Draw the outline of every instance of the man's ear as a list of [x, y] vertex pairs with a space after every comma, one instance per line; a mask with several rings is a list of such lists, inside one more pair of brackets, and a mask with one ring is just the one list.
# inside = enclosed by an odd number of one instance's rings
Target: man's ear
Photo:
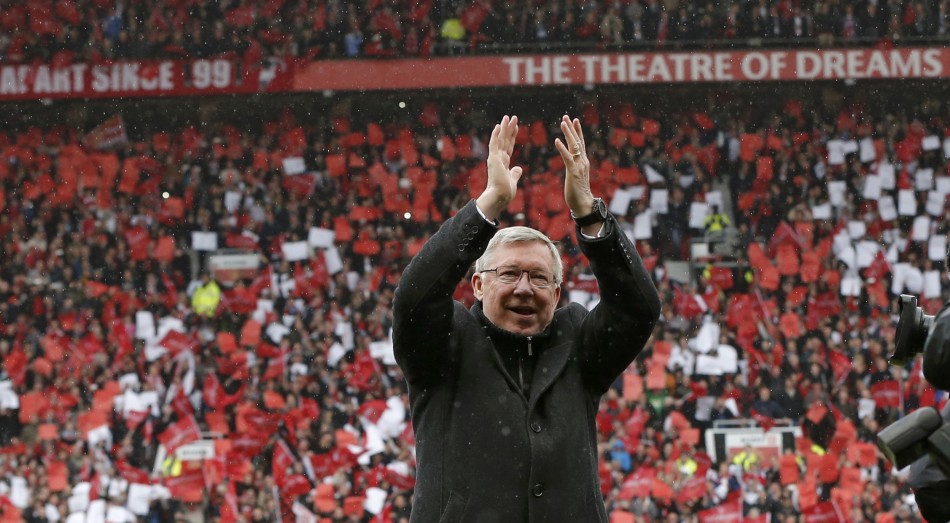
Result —
[[484, 283], [484, 280], [480, 272], [475, 272], [472, 276], [471, 282], [475, 298], [480, 301], [482, 300], [484, 293], [483, 287]]

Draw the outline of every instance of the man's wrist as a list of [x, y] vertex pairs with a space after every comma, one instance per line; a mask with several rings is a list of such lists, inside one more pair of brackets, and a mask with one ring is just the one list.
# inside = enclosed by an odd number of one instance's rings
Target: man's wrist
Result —
[[590, 211], [585, 214], [579, 214], [572, 209], [571, 214], [576, 224], [583, 229], [596, 224], [601, 224], [607, 220], [608, 216], [606, 205], [601, 198], [594, 198], [590, 206]]
[[494, 224], [498, 218], [507, 206], [508, 205], [492, 195], [486, 189], [476, 200], [476, 207], [484, 218]]

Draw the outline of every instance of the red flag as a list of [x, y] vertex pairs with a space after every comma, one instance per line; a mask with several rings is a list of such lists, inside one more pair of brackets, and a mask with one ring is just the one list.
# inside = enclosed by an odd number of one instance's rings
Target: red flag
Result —
[[742, 509], [741, 498], [737, 497], [735, 500], [726, 502], [720, 505], [707, 510], [698, 512], [700, 523], [741, 523], [742, 519]]
[[235, 484], [231, 481], [227, 481], [226, 490], [223, 503], [220, 508], [220, 523], [237, 523], [240, 514], [238, 505]]
[[783, 221], [779, 225], [774, 232], [772, 237], [768, 243], [767, 247], [769, 255], [774, 256], [778, 247], [782, 245], [791, 245], [799, 252], [801, 252], [803, 245], [801, 237], [787, 222]]
[[885, 380], [877, 383], [871, 386], [871, 394], [877, 406], [881, 408], [893, 407], [896, 408], [900, 406], [901, 397], [899, 381], [895, 380]]
[[128, 144], [128, 139], [125, 127], [124, 121], [121, 115], [117, 115], [107, 120], [93, 129], [82, 138], [82, 144], [89, 148], [97, 150], [104, 150], [123, 145]]
[[185, 467], [181, 475], [174, 477], [166, 478], [165, 485], [169, 490], [173, 498], [188, 502], [200, 502], [203, 496], [205, 485], [203, 470], [201, 467], [193, 469]]
[[657, 475], [657, 470], [649, 467], [640, 467], [624, 481], [621, 486], [621, 491], [618, 498], [622, 500], [627, 500], [635, 498], [641, 498], [649, 496], [653, 482]]
[[274, 480], [278, 487], [282, 489], [285, 478], [292, 472], [293, 466], [297, 461], [293, 454], [287, 446], [283, 439], [279, 439], [275, 445], [272, 456], [272, 473]]
[[193, 352], [198, 345], [197, 340], [192, 336], [187, 335], [179, 331], [171, 330], [165, 335], [159, 343], [159, 345], [165, 348], [174, 356], [185, 350]]
[[674, 288], [674, 306], [677, 314], [686, 318], [690, 319], [700, 315], [707, 309], [698, 301], [694, 295], [682, 292], [679, 288]]
[[845, 354], [834, 350], [828, 350], [826, 353], [834, 376], [837, 383], [843, 383], [852, 370], [851, 361]]
[[694, 476], [685, 482], [680, 489], [679, 493], [676, 498], [677, 502], [685, 504], [702, 498], [705, 494], [707, 490], [706, 482], [704, 477]]
[[805, 523], [844, 523], [846, 520], [840, 512], [836, 504], [832, 502], [822, 502], [802, 511]]
[[373, 400], [362, 403], [358, 410], [360, 416], [367, 419], [372, 423], [376, 424], [387, 407], [385, 400]]
[[882, 278], [891, 272], [890, 264], [887, 261], [884, 252], [879, 251], [870, 265], [865, 271], [864, 277], [867, 282], [872, 283]]
[[164, 445], [168, 454], [172, 454], [179, 447], [185, 444], [199, 439], [201, 434], [198, 424], [194, 417], [187, 417], [167, 427], [158, 437], [159, 441]]

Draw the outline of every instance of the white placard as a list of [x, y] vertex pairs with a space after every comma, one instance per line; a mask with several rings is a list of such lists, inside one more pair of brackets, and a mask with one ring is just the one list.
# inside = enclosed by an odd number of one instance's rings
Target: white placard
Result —
[[914, 219], [911, 234], [911, 240], [921, 242], [929, 240], [931, 220], [929, 216], [919, 216]]
[[881, 190], [882, 190], [880, 177], [876, 175], [867, 175], [864, 180], [863, 197], [870, 200], [878, 200], [881, 196]]
[[102, 499], [98, 499], [90, 502], [86, 514], [86, 523], [106, 523], [106, 500]]
[[338, 249], [334, 246], [323, 251], [323, 255], [327, 270], [330, 275], [333, 275], [342, 270], [343, 266], [342, 260]]
[[285, 336], [291, 332], [291, 329], [281, 323], [273, 322], [266, 327], [265, 332], [268, 337], [274, 342], [279, 344]]
[[716, 190], [705, 193], [705, 202], [711, 207], [714, 205], [719, 207], [720, 210], [724, 209], [723, 201], [723, 197], [721, 191]]
[[928, 192], [925, 208], [928, 214], [939, 217], [943, 215], [945, 208], [946, 196], [935, 190], [932, 190]]
[[895, 203], [891, 196], [883, 196], [878, 202], [878, 211], [882, 220], [889, 221], [897, 219], [898, 215]]
[[11, 380], [5, 380], [0, 383], [0, 409], [16, 409], [20, 408], [20, 402], [17, 394], [14, 390]]
[[848, 271], [845, 276], [842, 277], [840, 284], [840, 294], [843, 296], [853, 296], [855, 297], [860, 296], [861, 292], [862, 284], [860, 277], [855, 273]]
[[208, 232], [194, 231], [192, 234], [192, 249], [199, 251], [216, 251], [218, 248], [218, 237], [216, 232]]
[[127, 498], [127, 507], [136, 515], [144, 516], [148, 513], [150, 505], [152, 492], [152, 486], [147, 484], [142, 484], [132, 483], [129, 487]]
[[660, 214], [666, 214], [668, 211], [668, 189], [652, 189], [650, 195], [650, 209]]
[[709, 212], [707, 204], [702, 202], [692, 202], [690, 208], [689, 223], [689, 227], [697, 229], [703, 229], [704, 227], [705, 219]]
[[648, 184], [661, 183], [665, 183], [665, 178], [660, 174], [649, 164], [644, 164], [642, 171], [645, 173], [647, 180]]
[[846, 191], [846, 183], [843, 181], [832, 181], [828, 183], [828, 190], [830, 202], [834, 207], [841, 207], [844, 203], [844, 195]]
[[396, 364], [394, 353], [394, 347], [391, 340], [386, 340], [382, 341], [374, 341], [369, 344], [369, 349], [371, 356], [381, 361], [386, 364], [392, 365]]
[[933, 178], [934, 173], [932, 168], [927, 168], [923, 169], [918, 169], [915, 174], [915, 191], [928, 191], [932, 189], [934, 181]]
[[941, 297], [941, 289], [940, 272], [936, 270], [925, 271], [923, 276], [924, 280], [923, 289], [923, 296], [928, 299], [939, 298]]
[[719, 344], [721, 329], [718, 324], [707, 320], [702, 325], [696, 337], [688, 340], [689, 347], [701, 353], [707, 353]]
[[855, 245], [857, 268], [865, 268], [870, 266], [877, 254], [881, 249], [877, 243], [873, 241], [858, 241]]
[[296, 242], [284, 242], [281, 246], [282, 253], [285, 259], [290, 262], [304, 260], [309, 258], [309, 251], [307, 241], [298, 241]]
[[937, 150], [941, 147], [940, 141], [938, 136], [935, 135], [925, 136], [922, 142], [922, 149], [925, 151]]
[[907, 189], [898, 191], [898, 213], [902, 216], [913, 216], [917, 214], [917, 203], [914, 191]]
[[896, 187], [896, 183], [895, 170], [894, 166], [885, 160], [882, 160], [878, 165], [877, 173], [881, 180], [881, 187], [885, 190], [894, 190]]
[[592, 309], [588, 305], [592, 297], [591, 293], [580, 290], [573, 289], [569, 291], [569, 300], [574, 303], [577, 303], [583, 306], [589, 310]]
[[304, 160], [302, 157], [286, 157], [282, 162], [284, 171], [288, 175], [296, 175], [305, 172], [306, 168]]
[[860, 145], [859, 158], [861, 163], [868, 163], [873, 162], [876, 158], [876, 150], [872, 138], [866, 137], [860, 141]]
[[918, 294], [922, 293], [924, 280], [922, 271], [919, 268], [911, 266], [908, 264], [904, 271], [904, 285], [909, 292], [913, 294]]
[[861, 398], [858, 402], [858, 413], [859, 419], [863, 419], [874, 415], [876, 408], [876, 403], [874, 399], [870, 398]]
[[135, 339], [152, 340], [156, 337], [156, 327], [154, 318], [151, 312], [144, 310], [138, 310], [135, 315]]
[[850, 238], [855, 240], [863, 238], [867, 232], [867, 228], [865, 222], [860, 220], [850, 220], [847, 225], [848, 231]]
[[950, 176], [937, 176], [935, 179], [935, 185], [936, 191], [944, 195], [950, 194]]
[[842, 248], [836, 253], [836, 257], [841, 261], [845, 263], [849, 268], [854, 269], [857, 267], [857, 256], [856, 251], [854, 247], [849, 244], [846, 248]]
[[242, 193], [237, 191], [226, 191], [224, 197], [224, 205], [226, 209], [230, 213], [235, 213], [239, 208], [242, 196]]
[[110, 505], [107, 510], [106, 517], [106, 521], [109, 523], [136, 523], [136, 516], [134, 513], [124, 506]]
[[859, 145], [857, 141], [852, 139], [853, 140], [848, 140], [843, 142], [842, 149], [845, 155], [853, 153], [858, 152], [859, 148]]
[[943, 261], [947, 253], [947, 237], [943, 235], [935, 235], [928, 240], [928, 259], [935, 261]]
[[387, 495], [386, 491], [377, 487], [371, 487], [366, 489], [365, 494], [366, 498], [363, 505], [364, 509], [371, 514], [379, 514], [382, 510], [386, 500]]
[[832, 219], [832, 207], [830, 203], [823, 203], [815, 206], [811, 208], [812, 214], [814, 219], [819, 220], [827, 220]]
[[629, 191], [621, 188], [617, 188], [614, 193], [610, 201], [609, 211], [616, 216], [626, 216], [628, 211], [629, 205], [633, 198]]
[[843, 164], [845, 159], [844, 142], [841, 140], [834, 139], [836, 140], [829, 140], [826, 144], [828, 155], [828, 165], [839, 165]]
[[335, 234], [335, 230], [316, 227], [311, 227], [308, 234], [308, 243], [315, 248], [328, 248], [334, 246]]
[[637, 215], [634, 221], [634, 240], [640, 240], [648, 239], [652, 238], [652, 212], [649, 209]]

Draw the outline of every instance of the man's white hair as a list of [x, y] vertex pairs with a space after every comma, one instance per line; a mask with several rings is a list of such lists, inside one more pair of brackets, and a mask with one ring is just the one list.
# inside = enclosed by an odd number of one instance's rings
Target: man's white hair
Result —
[[494, 252], [497, 247], [522, 242], [541, 242], [547, 245], [551, 254], [554, 267], [554, 281], [559, 287], [563, 280], [563, 267], [560, 255], [554, 242], [541, 232], [532, 228], [521, 226], [513, 226], [502, 229], [490, 240], [484, 253], [476, 262], [475, 267], [476, 272], [496, 268], [490, 266]]

